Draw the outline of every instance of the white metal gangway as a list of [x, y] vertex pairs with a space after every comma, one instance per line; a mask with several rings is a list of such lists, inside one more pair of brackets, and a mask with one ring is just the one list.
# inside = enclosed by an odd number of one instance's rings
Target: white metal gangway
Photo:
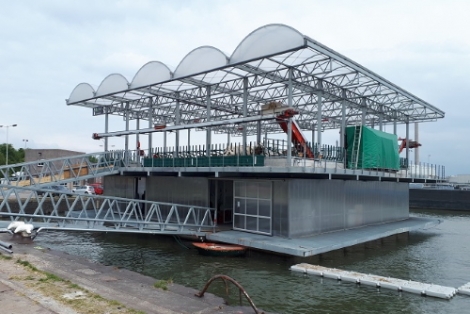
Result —
[[47, 229], [54, 230], [97, 231], [113, 232], [203, 236], [208, 232], [214, 232], [216, 213], [212, 208], [204, 207], [147, 201], [136, 199], [68, 193], [61, 193], [56, 197], [56, 191], [44, 191], [43, 195], [41, 190], [22, 187], [7, 188], [0, 189], [1, 200], [0, 205], [0, 227], [4, 228], [12, 221], [22, 221], [33, 224], [37, 232]]
[[[115, 197], [69, 193], [47, 189], [48, 185], [78, 181], [106, 175], [118, 174], [122, 167], [135, 166], [136, 160], [130, 153], [115, 151], [44, 160], [40, 161], [41, 165], [38, 170], [38, 161], [4, 166], [0, 167], [0, 171], [4, 178], [0, 184], [0, 228], [5, 228], [13, 221], [20, 221], [33, 224], [37, 233], [44, 229], [87, 231], [97, 231], [114, 232], [204, 236], [206, 232], [214, 232], [216, 224], [216, 211], [208, 207], [193, 206]], [[11, 175], [14, 170], [18, 174], [13, 181]]]
[[94, 178], [100, 176], [110, 175], [119, 173], [119, 168], [135, 165], [136, 161], [133, 152], [119, 151], [112, 151], [108, 152], [104, 152], [63, 157], [51, 159], [43, 159], [35, 161], [9, 165], [0, 166], [0, 172], [2, 179], [0, 186], [4, 186], [37, 187], [51, 184], [72, 182]]

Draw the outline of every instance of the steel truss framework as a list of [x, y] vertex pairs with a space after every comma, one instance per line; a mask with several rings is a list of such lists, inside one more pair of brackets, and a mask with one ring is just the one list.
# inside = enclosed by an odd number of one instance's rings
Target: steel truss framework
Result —
[[215, 67], [200, 68], [193, 73], [189, 70], [183, 71], [190, 61], [208, 64], [208, 59], [223, 54], [214, 47], [201, 47], [194, 50], [185, 57], [175, 72], [169, 72], [165, 79], [145, 81], [139, 85], [135, 82], [140, 74], [151, 62], [144, 66], [130, 83], [121, 75], [110, 75], [101, 84], [97, 92], [85, 83], [77, 85], [66, 104], [93, 108], [93, 115], [119, 115], [129, 119], [148, 120], [149, 124], [180, 125], [190, 125], [194, 123], [223, 120], [228, 124], [211, 127], [212, 132], [249, 135], [282, 132], [274, 121], [261, 121], [261, 131], [257, 122], [244, 123], [243, 127], [229, 122], [237, 118], [259, 115], [261, 106], [270, 101], [279, 101], [287, 106], [295, 108], [300, 114], [295, 118], [302, 129], [337, 129], [344, 125], [366, 124], [373, 125], [430, 121], [444, 117], [444, 112], [404, 90], [346, 57], [285, 25], [274, 24], [262, 27], [254, 31], [243, 40], [230, 58], [224, 55], [225, 62]]

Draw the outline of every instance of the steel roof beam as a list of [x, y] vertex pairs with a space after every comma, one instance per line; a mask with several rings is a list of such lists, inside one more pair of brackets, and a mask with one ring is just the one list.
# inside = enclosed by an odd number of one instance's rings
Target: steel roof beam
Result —
[[[141, 129], [135, 130], [128, 130], [111, 132], [103, 133], [94, 133], [94, 139], [100, 139], [106, 137], [122, 136], [127, 135], [140, 134], [158, 132], [171, 131], [187, 129], [200, 128], [205, 128], [212, 127], [220, 125], [226, 125], [228, 121], [224, 120], [217, 121], [210, 121], [199, 123], [181, 125], [161, 126], [163, 127]], [[234, 119], [230, 120], [230, 124], [238, 124], [256, 121], [271, 120], [275, 120], [278, 114], [268, 114], [266, 115], [260, 115], [248, 117]]]

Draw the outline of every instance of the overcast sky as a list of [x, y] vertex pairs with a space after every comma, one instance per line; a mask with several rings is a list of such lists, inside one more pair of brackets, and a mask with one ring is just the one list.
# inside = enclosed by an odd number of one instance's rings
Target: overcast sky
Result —
[[[230, 56], [240, 42], [251, 32], [261, 26], [273, 23], [285, 24], [343, 54], [445, 112], [447, 117], [436, 122], [421, 124], [419, 134], [421, 161], [444, 165], [448, 174], [470, 173], [470, 112], [468, 108], [470, 61], [470, 1], [443, 0], [439, 1], [382, 1], [378, 0], [362, 1], [333, 0], [325, 1], [275, 1], [201, 1], [101, 1], [68, 1], [50, 0], [12, 1], [0, 0], [0, 111], [0, 125], [18, 124], [16, 128], [8, 127], [8, 141], [15, 147], [67, 149], [89, 153], [102, 150], [102, 142], [90, 139], [93, 132], [104, 132], [104, 116], [93, 117], [90, 109], [66, 105], [65, 101], [78, 83], [87, 82], [97, 87], [106, 76], [112, 73], [122, 73], [130, 82], [141, 66], [150, 61], [160, 61], [174, 68], [192, 49], [205, 45], [215, 46]], [[111, 121], [111, 131], [125, 129], [121, 117]], [[109, 139], [114, 148], [123, 148], [125, 143], [121, 139]], [[0, 143], [6, 141], [6, 128], [0, 128]], [[335, 144], [334, 138], [324, 137], [325, 144]], [[404, 129], [400, 127], [398, 135], [404, 137]], [[386, 131], [393, 132], [390, 125]], [[410, 127], [412, 139], [414, 128]], [[146, 140], [141, 143], [146, 149]]]

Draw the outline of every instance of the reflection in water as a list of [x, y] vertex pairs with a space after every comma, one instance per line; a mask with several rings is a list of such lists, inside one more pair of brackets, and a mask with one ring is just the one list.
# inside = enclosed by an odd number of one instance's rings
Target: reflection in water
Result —
[[[470, 281], [469, 265], [470, 215], [465, 213], [414, 211], [412, 215], [442, 219], [442, 223], [435, 228], [389, 238], [309, 258], [301, 258], [281, 256], [252, 251], [244, 258], [218, 258], [199, 255], [195, 249], [188, 249], [171, 237], [113, 234], [52, 232], [43, 234], [36, 239], [39, 244], [85, 257], [103, 264], [122, 267], [160, 279], [171, 279], [176, 283], [200, 290], [213, 275], [224, 274], [234, 278], [245, 288], [257, 306], [267, 311], [282, 313], [465, 313], [470, 302], [470, 298], [458, 295], [449, 301], [363, 286], [289, 272], [290, 265], [303, 262], [348, 270], [419, 281], [454, 287], [458, 287]], [[225, 289], [222, 282], [217, 282], [208, 291], [225, 297]], [[238, 291], [232, 287], [228, 303], [238, 304]]]

